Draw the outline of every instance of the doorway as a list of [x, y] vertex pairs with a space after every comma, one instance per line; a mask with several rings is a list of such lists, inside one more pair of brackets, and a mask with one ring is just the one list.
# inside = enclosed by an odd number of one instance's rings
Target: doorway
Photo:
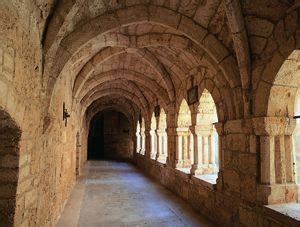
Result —
[[97, 114], [91, 119], [88, 140], [88, 160], [122, 160], [131, 159], [133, 155], [133, 147], [132, 132], [129, 121], [126, 116], [122, 113], [118, 111], [111, 110], [109, 111], [104, 111]]

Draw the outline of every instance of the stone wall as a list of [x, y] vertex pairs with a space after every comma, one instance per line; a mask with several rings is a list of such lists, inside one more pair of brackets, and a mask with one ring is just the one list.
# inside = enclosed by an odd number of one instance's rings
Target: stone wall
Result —
[[[260, 167], [258, 163], [261, 159], [267, 160], [264, 156], [265, 137], [260, 131], [265, 127], [265, 124], [269, 124], [267, 130], [276, 130], [268, 133], [274, 134], [277, 129], [273, 128], [270, 124], [274, 122], [278, 123], [277, 119], [249, 119], [247, 120], [240, 120], [228, 121], [224, 124], [218, 123], [216, 126], [219, 136], [221, 142], [219, 146], [221, 150], [221, 163], [216, 184], [200, 179], [193, 175], [183, 172], [179, 169], [175, 169], [169, 164], [164, 165], [139, 154], [135, 155], [135, 161], [136, 165], [149, 175], [178, 195], [183, 198], [202, 214], [218, 224], [224, 226], [271, 226], [275, 223], [284, 226], [288, 223], [293, 223], [292, 226], [296, 226], [297, 220], [274, 212], [268, 212], [264, 205], [292, 202], [297, 202], [297, 188], [294, 183], [278, 181], [276, 185], [264, 185], [261, 181], [267, 173], [278, 176], [278, 166], [271, 169], [265, 168], [266, 164], [260, 163], [265, 167]], [[281, 165], [292, 166], [287, 160]], [[289, 174], [288, 169], [284, 176], [287, 181]], [[288, 137], [288, 128], [285, 128], [286, 138]], [[287, 156], [290, 151], [286, 148]], [[284, 192], [280, 189], [284, 187]], [[287, 125], [284, 127], [291, 127]], [[262, 149], [260, 153], [257, 152]], [[256, 131], [254, 129], [258, 127]]]
[[[67, 128], [62, 120], [62, 107], [63, 97], [66, 81], [57, 86], [56, 96], [60, 99], [56, 101], [53, 97], [52, 114], [45, 114], [47, 107], [42, 81], [43, 63], [41, 43], [44, 23], [52, 3], [44, 3], [37, 4], [33, 1], [5, 1], [0, 1], [0, 102], [1, 114], [0, 118], [1, 132], [1, 157], [1, 181], [0, 186], [2, 194], [0, 196], [1, 203], [0, 208], [1, 224], [5, 223], [5, 226], [53, 226], [63, 207], [75, 182], [75, 142], [74, 123], [70, 121]], [[12, 182], [6, 182], [8, 176]], [[4, 117], [2, 112], [7, 113]]]
[[[262, 208], [264, 204], [297, 202], [297, 191], [293, 171], [292, 143], [294, 98], [299, 84], [299, 52], [300, 44], [299, 1], [264, 0], [242, 1], [235, 0], [229, 1], [162, 1], [139, 0], [131, 1], [56, 1], [50, 0], [38, 1], [0, 0], [0, 109], [10, 117], [0, 117], [0, 125], [13, 122], [15, 134], [8, 133], [3, 139], [19, 138], [19, 143], [4, 147], [2, 153], [11, 154], [19, 147], [19, 160], [14, 155], [5, 157], [17, 162], [18, 179], [15, 200], [15, 209], [5, 221], [11, 224], [14, 213], [14, 226], [54, 226], [75, 183], [76, 175], [80, 174], [87, 157], [87, 140], [90, 120], [97, 113], [110, 108], [119, 109], [129, 120], [130, 128], [136, 129], [138, 120], [142, 126], [142, 155], [137, 154], [138, 165], [165, 185], [194, 205], [202, 213], [225, 225], [262, 225], [264, 218]], [[175, 169], [178, 159], [178, 127], [182, 123], [191, 138], [196, 124], [198, 104], [186, 105], [188, 115], [179, 120], [180, 104], [187, 99], [187, 89], [199, 85], [199, 98], [205, 88], [210, 93], [215, 103], [219, 123], [215, 125], [219, 136], [219, 170], [217, 184], [213, 186]], [[160, 105], [166, 112], [168, 144], [167, 165], [161, 165], [151, 158], [151, 118], [155, 105]], [[0, 211], [3, 215], [3, 207], [13, 207], [5, 201], [12, 196], [0, 194]], [[64, 103], [71, 117], [65, 122], [62, 116]], [[4, 174], [13, 166], [6, 166], [0, 174]], [[5, 187], [13, 182], [3, 182], [0, 187]]]

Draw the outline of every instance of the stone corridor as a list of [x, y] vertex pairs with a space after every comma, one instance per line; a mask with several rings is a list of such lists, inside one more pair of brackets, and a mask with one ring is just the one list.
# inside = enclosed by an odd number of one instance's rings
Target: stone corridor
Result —
[[130, 227], [139, 226], [177, 226], [201, 226], [206, 227], [213, 226], [210, 222], [203, 217], [199, 216], [186, 202], [175, 195], [156, 182], [145, 176], [131, 164], [123, 162], [105, 161], [89, 161], [86, 166], [83, 174], [79, 179], [63, 212], [56, 227], [73, 227], [77, 226], [82, 227], [86, 226], [91, 227], [96, 227], [107, 226], [111, 227], [118, 226], [126, 226]]
[[[55, 227], [61, 217], [59, 226], [80, 226], [89, 227], [95, 225], [118, 225], [118, 220], [130, 225], [202, 225], [189, 206], [218, 226], [251, 227], [300, 226], [300, 201], [300, 0], [0, 0], [0, 227]], [[89, 160], [114, 160], [131, 162], [146, 175], [139, 174], [132, 166], [123, 163], [105, 162], [96, 163]], [[149, 176], [155, 183], [144, 176]]]

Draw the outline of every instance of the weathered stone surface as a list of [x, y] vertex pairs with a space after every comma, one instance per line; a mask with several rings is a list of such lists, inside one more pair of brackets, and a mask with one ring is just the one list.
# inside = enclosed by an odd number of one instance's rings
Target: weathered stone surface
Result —
[[[299, 114], [298, 107], [300, 39], [298, 3], [293, 1], [265, 0], [261, 1], [179, 0], [150, 0], [106, 1], [84, 0], [62, 1], [45, 0], [41, 1], [1, 1], [0, 6], [0, 190], [0, 223], [6, 226], [54, 226], [87, 159], [89, 147], [88, 141], [91, 119], [98, 113], [112, 110], [122, 112], [128, 121], [126, 129], [122, 126], [126, 120], [121, 119], [112, 130], [106, 131], [106, 139], [109, 143], [109, 149], [121, 155], [134, 154], [132, 159], [140, 168], [193, 205], [198, 210], [221, 226], [267, 226], [275, 223], [285, 225], [284, 216], [277, 215], [273, 216], [263, 210], [263, 204], [299, 202], [295, 173], [300, 173], [299, 155], [293, 144], [298, 147], [298, 122], [291, 117]], [[66, 121], [63, 117], [63, 103], [65, 108]]]

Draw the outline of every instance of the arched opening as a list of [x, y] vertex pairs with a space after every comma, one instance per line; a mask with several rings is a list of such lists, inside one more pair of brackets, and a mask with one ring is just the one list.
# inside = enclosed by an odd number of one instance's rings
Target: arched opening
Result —
[[167, 129], [167, 125], [166, 114], [163, 108], [161, 108], [160, 113], [157, 130], [157, 138], [158, 142], [156, 160], [162, 163], [166, 163], [166, 160], [168, 156], [168, 141], [166, 129]]
[[193, 138], [192, 138], [190, 129], [191, 125], [191, 112], [187, 103], [185, 99], [181, 101], [181, 103], [178, 115], [177, 132], [177, 138], [176, 167], [180, 170], [187, 173], [190, 173], [191, 166], [193, 162]]
[[14, 218], [16, 206], [16, 196], [18, 180], [19, 168], [19, 143], [21, 136], [21, 130], [7, 112], [0, 108], [0, 172], [1, 176], [0, 179], [0, 220], [1, 226], [14, 226]]
[[[266, 203], [270, 204], [275, 203], [289, 203], [298, 201], [299, 188], [296, 183], [299, 183], [299, 169], [300, 164], [299, 159], [300, 147], [299, 124], [300, 107], [299, 102], [300, 74], [300, 50], [294, 50], [283, 63], [280, 69], [277, 73], [272, 86], [271, 85], [267, 109], [267, 119], [262, 132], [259, 132], [261, 147], [266, 147], [261, 156], [260, 167], [260, 182], [264, 185], [271, 185], [271, 187], [281, 188], [281, 193], [274, 193], [265, 195], [268, 199]], [[292, 196], [285, 196], [288, 194]], [[295, 116], [296, 120], [293, 119]]]
[[122, 113], [114, 110], [107, 110], [99, 113], [94, 116], [90, 122], [90, 126], [88, 140], [88, 160], [94, 160], [109, 159], [126, 160], [132, 158], [133, 154], [133, 143], [131, 135], [130, 125], [129, 121], [126, 116]]
[[218, 134], [214, 125], [218, 120], [215, 102], [214, 102], [213, 98], [208, 90], [204, 89], [199, 101], [196, 118], [195, 134], [197, 141], [197, 146], [195, 152], [196, 152], [193, 169], [194, 174], [200, 178], [215, 184], [216, 183], [217, 175], [219, 168], [219, 149]]

